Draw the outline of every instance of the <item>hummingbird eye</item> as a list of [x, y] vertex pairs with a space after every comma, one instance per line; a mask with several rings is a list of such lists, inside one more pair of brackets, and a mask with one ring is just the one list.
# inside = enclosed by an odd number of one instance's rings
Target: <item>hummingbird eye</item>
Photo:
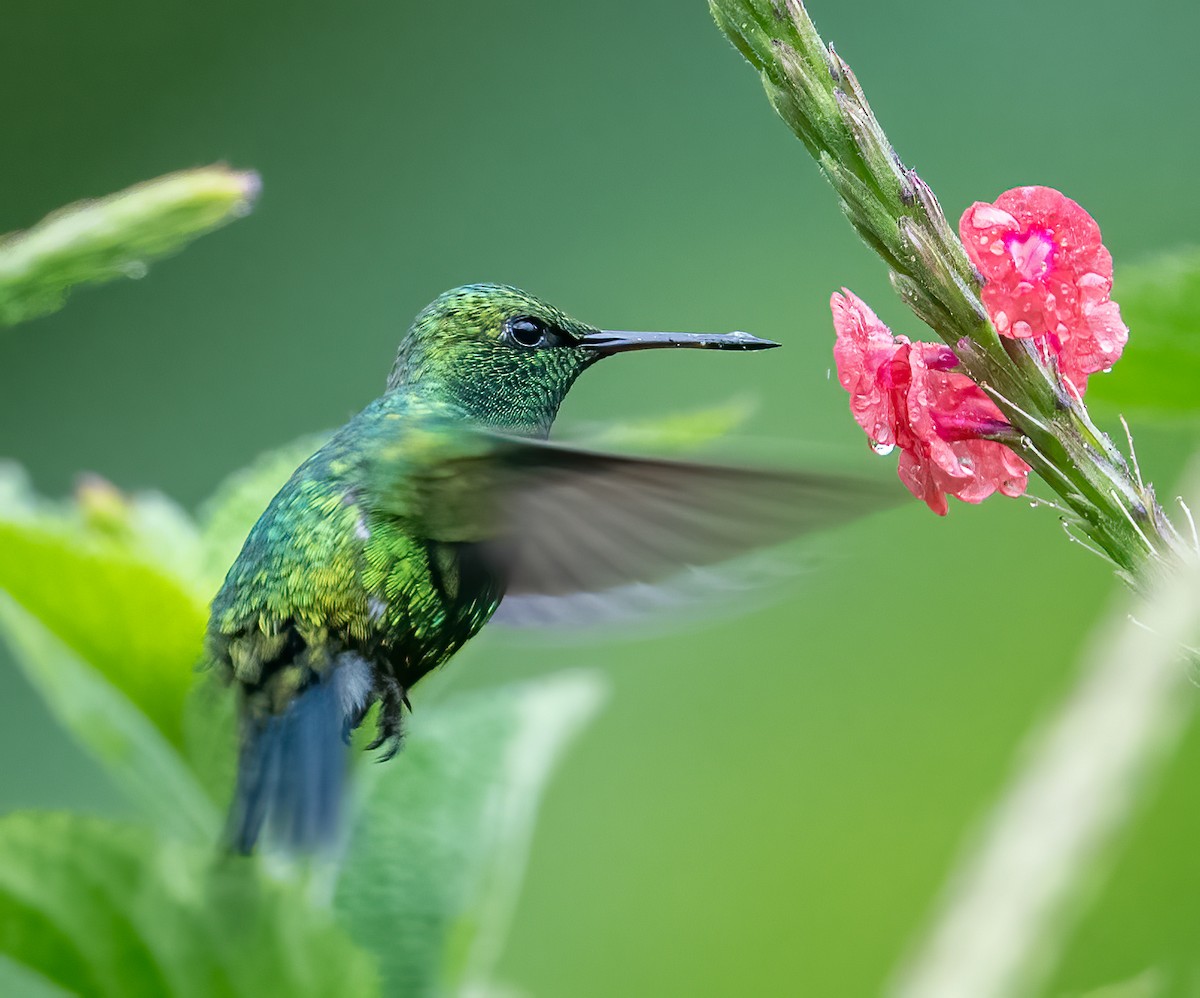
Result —
[[554, 339], [553, 330], [543, 321], [533, 317], [524, 316], [510, 319], [505, 324], [505, 335], [508, 340], [522, 347], [529, 348], [536, 348], [551, 345]]

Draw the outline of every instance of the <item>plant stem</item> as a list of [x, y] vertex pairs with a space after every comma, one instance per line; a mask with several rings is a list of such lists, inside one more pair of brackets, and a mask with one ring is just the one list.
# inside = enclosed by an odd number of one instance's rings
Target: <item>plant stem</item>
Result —
[[220, 165], [169, 174], [95, 201], [77, 203], [58, 210], [28, 230], [0, 238], [0, 328], [49, 313], [61, 307], [71, 286], [144, 275], [148, 263], [181, 248], [193, 239], [249, 212], [261, 186], [256, 172], [236, 171]]
[[820, 38], [801, 0], [709, 0], [716, 23], [760, 74], [769, 100], [786, 123], [804, 143], [835, 190], [851, 225], [888, 266], [896, 292], [958, 355], [962, 369], [987, 392], [1019, 435], [1014, 448], [1060, 497], [1079, 527], [1106, 555], [1131, 584], [1141, 586], [1158, 567], [1187, 548], [1154, 496], [1153, 489], [1134, 475], [1114, 443], [1093, 424], [1082, 400], [1059, 384], [1056, 371], [1025, 343], [999, 337], [981, 301], [982, 282], [929, 186], [899, 160], [849, 66]]
[[[1176, 575], [1158, 580], [1146, 597], [1125, 605], [1096, 639], [1076, 687], [1021, 754], [1021, 763], [950, 879], [930, 929], [892, 986], [894, 998], [998, 998], [1040, 992], [1090, 887], [1099, 882], [1108, 847], [1144, 800], [1146, 786], [1163, 772], [1194, 714], [1194, 697], [1187, 695], [1192, 678], [1181, 660], [1198, 635], [1194, 609], [1200, 594], [1200, 561], [1193, 555]], [[1197, 469], [1193, 461], [1190, 496], [1200, 495]]]

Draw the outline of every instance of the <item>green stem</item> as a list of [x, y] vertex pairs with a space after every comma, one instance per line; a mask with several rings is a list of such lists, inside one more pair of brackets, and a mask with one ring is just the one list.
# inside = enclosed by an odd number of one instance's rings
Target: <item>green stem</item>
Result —
[[148, 263], [183, 247], [193, 239], [249, 212], [260, 188], [257, 173], [215, 166], [173, 173], [96, 201], [83, 202], [58, 210], [28, 230], [0, 238], [0, 328], [49, 313], [61, 307], [71, 286], [144, 275]]
[[801, 0], [710, 0], [710, 9], [719, 27], [761, 75], [768, 98], [782, 118], [804, 143], [835, 190], [852, 225], [889, 267], [896, 292], [959, 356], [962, 369], [990, 394], [1022, 439], [1016, 449], [1077, 518], [1076, 524], [1132, 582], [1148, 575], [1148, 569], [1183, 551], [1184, 543], [1157, 502], [1152, 489], [1134, 476], [1114, 443], [1093, 424], [1082, 401], [1066, 392], [1053, 372], [1026, 345], [999, 337], [981, 301], [982, 282], [929, 186], [899, 160], [849, 66], [820, 38]]

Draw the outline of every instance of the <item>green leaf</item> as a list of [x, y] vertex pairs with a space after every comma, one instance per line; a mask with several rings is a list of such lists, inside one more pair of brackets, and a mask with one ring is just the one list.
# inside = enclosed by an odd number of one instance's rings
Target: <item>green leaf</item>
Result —
[[1160, 968], [1149, 968], [1135, 977], [1086, 991], [1080, 998], [1164, 998], [1172, 994], [1186, 993], [1185, 981], [1177, 979], [1179, 975], [1172, 975]]
[[[0, 630], [7, 635], [16, 661], [57, 720], [105, 766], [116, 783], [140, 809], [165, 830], [211, 843], [220, 827], [217, 812], [175, 750], [167, 742], [161, 733], [117, 690], [10, 600], [0, 595]], [[232, 754], [232, 738], [225, 751]]]
[[7, 460], [0, 460], [0, 515], [6, 518], [26, 517], [32, 514], [36, 507], [36, 500], [25, 469], [15, 462]]
[[[204, 550], [201, 537], [193, 518], [168, 496], [153, 491], [125, 494], [100, 476], [89, 474], [80, 476], [75, 490], [74, 505], [58, 512], [58, 518], [68, 526], [114, 542], [132, 556], [155, 565], [195, 591], [196, 597], [206, 603], [211, 595], [208, 578], [204, 575]], [[44, 501], [34, 508], [51, 516], [55, 515], [55, 506]]]
[[252, 172], [236, 172], [220, 165], [171, 174], [136, 186], [103, 199], [75, 204], [57, 211], [27, 231], [15, 233], [0, 240], [0, 328], [60, 309], [71, 286], [97, 283], [123, 276], [143, 276], [148, 262], [182, 248], [190, 240], [249, 212], [259, 188], [259, 178]]
[[199, 516], [204, 554], [205, 577], [215, 591], [238, 554], [250, 530], [271, 500], [300, 464], [322, 446], [329, 437], [328, 433], [307, 435], [255, 459], [251, 464], [227, 478], [201, 508]]
[[176, 748], [182, 745], [182, 713], [184, 701], [201, 658], [201, 643], [206, 617], [205, 600], [191, 583], [168, 570], [144, 543], [150, 535], [138, 529], [136, 515], [127, 522], [128, 534], [81, 518], [19, 507], [0, 510], [0, 589], [125, 695]]
[[616, 421], [598, 426], [594, 432], [575, 435], [573, 439], [591, 448], [602, 450], [649, 452], [657, 454], [691, 450], [720, 440], [744, 424], [753, 412], [753, 403], [744, 397], [732, 399], [722, 404], [689, 411], [636, 420]]
[[355, 947], [324, 913], [313, 910], [292, 886], [264, 881], [255, 863], [156, 838], [144, 829], [69, 814], [14, 814], [0, 822], [0, 953], [64, 989], [91, 996], [262, 996], [378, 995], [377, 974], [369, 955]]
[[37, 972], [0, 954], [0, 995], [18, 995], [22, 998], [65, 998], [75, 992], [65, 991]]
[[193, 776], [206, 793], [209, 800], [216, 801], [223, 810], [232, 798], [236, 772], [239, 740], [235, 694], [232, 689], [211, 673], [201, 677], [189, 693], [184, 708], [184, 736], [185, 756]]
[[362, 767], [362, 804], [336, 890], [335, 907], [354, 937], [378, 955], [387, 993], [409, 996], [456, 995], [487, 985], [502, 945], [523, 873], [535, 811], [545, 782], [567, 743], [595, 713], [604, 698], [604, 686], [593, 674], [573, 673], [460, 697], [416, 716], [402, 755], [388, 765]]
[[1130, 330], [1130, 338], [1123, 354], [1110, 373], [1094, 375], [1089, 381], [1087, 398], [1120, 409], [1125, 415], [1162, 420], [1196, 420], [1200, 412], [1200, 248], [1167, 255], [1134, 267], [1117, 267], [1113, 297], [1120, 305], [1122, 317]]

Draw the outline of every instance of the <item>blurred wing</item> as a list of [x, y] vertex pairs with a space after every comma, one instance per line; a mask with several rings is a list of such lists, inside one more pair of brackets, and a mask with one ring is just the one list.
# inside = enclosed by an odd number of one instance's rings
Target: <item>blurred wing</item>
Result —
[[547, 618], [555, 615], [549, 599], [599, 611], [596, 594], [653, 604], [653, 584], [689, 568], [712, 565], [752, 549], [778, 543], [796, 535], [834, 526], [897, 503], [897, 488], [849, 476], [713, 465], [596, 453], [538, 441], [496, 437], [485, 451], [445, 462], [421, 477], [416, 496], [422, 530], [431, 540], [454, 543], [461, 559], [477, 559], [504, 580], [509, 616], [521, 600]]

